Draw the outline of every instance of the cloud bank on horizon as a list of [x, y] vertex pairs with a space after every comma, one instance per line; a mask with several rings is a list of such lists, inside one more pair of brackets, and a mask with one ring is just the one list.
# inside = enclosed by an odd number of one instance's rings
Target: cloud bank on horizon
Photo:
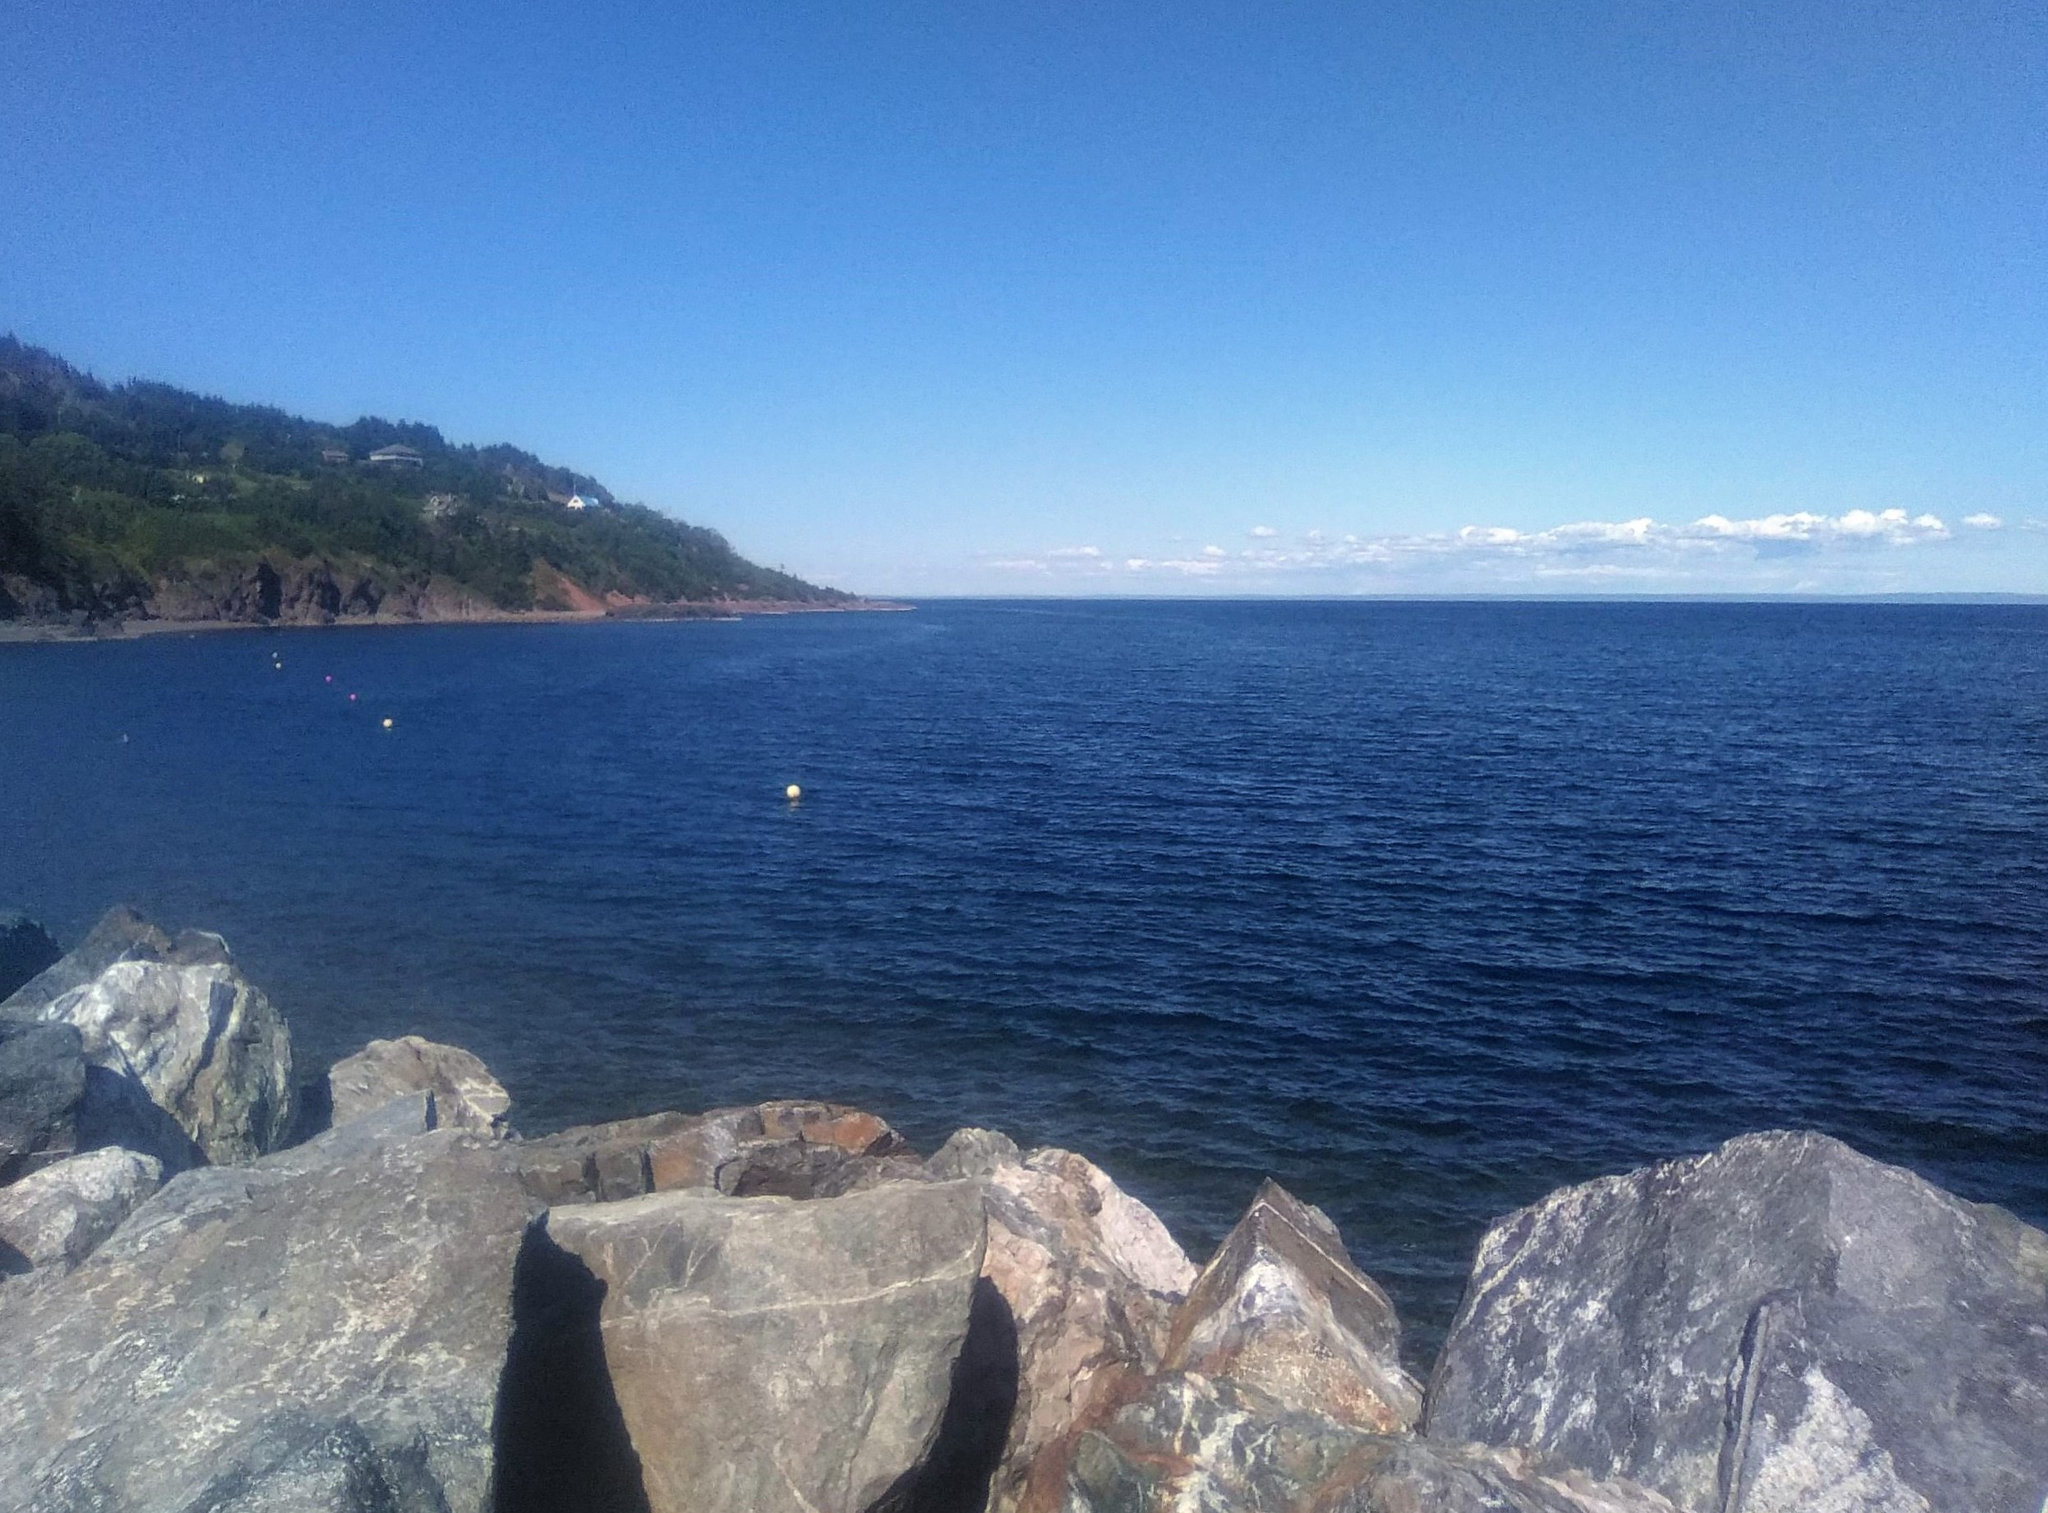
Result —
[[[1964, 540], [2007, 530], [2004, 517], [1980, 510], [1951, 522], [1937, 514], [1851, 509], [1835, 515], [1800, 510], [1739, 519], [1716, 513], [1675, 524], [1644, 516], [1621, 521], [1576, 521], [1538, 530], [1469, 524], [1451, 532], [1365, 535], [1310, 531], [1291, 539], [1266, 524], [1249, 528], [1245, 545], [1229, 549], [1216, 543], [1154, 555], [1112, 552], [1096, 545], [1066, 546], [1031, 554], [987, 555], [982, 566], [1013, 578], [1020, 591], [1111, 592], [1395, 592], [1436, 589], [1474, 592], [1551, 591], [1694, 592], [1907, 591], [1919, 576], [1899, 553], [1946, 549]], [[2018, 528], [2033, 532], [2048, 530], [2048, 524], [2028, 519]]]

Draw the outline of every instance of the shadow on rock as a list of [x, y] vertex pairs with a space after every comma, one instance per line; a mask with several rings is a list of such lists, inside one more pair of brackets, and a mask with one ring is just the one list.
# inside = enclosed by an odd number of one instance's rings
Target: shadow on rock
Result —
[[979, 1513], [986, 1507], [993, 1475], [1001, 1460], [1008, 1439], [1019, 1388], [1018, 1329], [1009, 1305], [989, 1277], [977, 1280], [971, 1306], [969, 1330], [953, 1369], [949, 1398], [930, 1452], [925, 1459], [871, 1506], [867, 1513]]
[[555, 1245], [538, 1222], [527, 1230], [514, 1270], [512, 1334], [497, 1399], [493, 1431], [495, 1513], [553, 1513], [571, 1507], [597, 1513], [651, 1513], [641, 1472], [607, 1367], [600, 1329], [600, 1310], [607, 1287], [577, 1258]]

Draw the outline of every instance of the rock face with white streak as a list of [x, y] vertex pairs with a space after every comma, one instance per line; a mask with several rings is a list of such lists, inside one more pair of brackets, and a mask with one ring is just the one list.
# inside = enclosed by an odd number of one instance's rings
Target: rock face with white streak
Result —
[[1367, 1432], [1311, 1411], [1294, 1410], [1243, 1384], [1172, 1371], [1150, 1382], [1144, 1392], [1080, 1438], [1071, 1461], [1061, 1513], [1288, 1513], [1309, 1509], [1338, 1513], [1674, 1513], [1662, 1496], [1625, 1482], [1598, 1481], [1553, 1461], [1519, 1452]]
[[2040, 1513], [2048, 1496], [2048, 1238], [2002, 1210], [1971, 1204], [1818, 1134], [1767, 1133], [1736, 1138], [1712, 1153], [1566, 1189], [1495, 1224], [1482, 1242], [1464, 1301], [1428, 1389], [1427, 1434], [1544, 1450], [1595, 1475], [1625, 1476], [1658, 1489], [1689, 1513]]
[[174, 947], [170, 936], [126, 905], [116, 905], [107, 911], [78, 945], [52, 962], [0, 1002], [0, 1017], [35, 1023], [47, 1019], [47, 1007], [63, 994], [87, 985], [118, 960], [157, 960]]
[[371, 1111], [392, 1099], [423, 1091], [433, 1094], [437, 1127], [458, 1128], [484, 1134], [502, 1134], [511, 1097], [478, 1057], [463, 1049], [410, 1035], [395, 1039], [370, 1041], [364, 1049], [335, 1064], [327, 1074], [332, 1123], [339, 1125]]
[[407, 1120], [365, 1139], [360, 1124], [244, 1168], [204, 1168], [170, 1181], [74, 1272], [10, 1282], [0, 1298], [0, 1506], [32, 1513], [318, 1508], [325, 1513], [484, 1513], [490, 1505], [494, 1411], [513, 1327], [514, 1265], [535, 1209], [499, 1143], [451, 1131], [386, 1138]]
[[1073, 1432], [1161, 1363], [1173, 1311], [1195, 1278], [1195, 1268], [1156, 1216], [1084, 1157], [1057, 1149], [1040, 1149], [1017, 1161], [996, 1161], [988, 1182], [988, 1242], [984, 1273], [1009, 1309], [1015, 1334], [1014, 1401], [1005, 1450], [990, 1487], [989, 1507], [997, 1513], [1025, 1506], [1051, 1506], [1064, 1477]]
[[74, 1025], [33, 1023], [0, 1019], [0, 1186], [83, 1152], [117, 1145], [155, 1158], [168, 1176], [200, 1163], [204, 1159], [189, 1137], [132, 1076], [86, 1062], [83, 1037]]
[[79, 1264], [160, 1186], [163, 1164], [153, 1157], [118, 1148], [106, 1148], [68, 1157], [0, 1190], [0, 1274], [37, 1268], [69, 1269]]
[[78, 948], [22, 988], [1, 1007], [10, 1019], [74, 1026], [80, 1033], [86, 1062], [135, 1081], [174, 1120], [209, 1162], [250, 1160], [281, 1145], [292, 1125], [295, 1098], [290, 1037], [284, 1022], [267, 997], [240, 972], [221, 937], [191, 930], [171, 940], [127, 910], [113, 910]]
[[546, 1235], [601, 1283], [603, 1356], [654, 1513], [858, 1513], [910, 1483], [936, 1442], [956, 1360], [966, 1339], [984, 1247], [980, 1184], [904, 1182], [830, 1199], [732, 1198], [688, 1190], [554, 1210]]
[[1175, 1320], [1163, 1364], [1166, 1370], [1194, 1372], [1257, 1389], [1289, 1410], [1314, 1411], [1362, 1429], [1387, 1432], [1410, 1429], [1420, 1415], [1421, 1389], [1399, 1364], [1400, 1326], [1393, 1305], [1380, 1288], [1353, 1265], [1336, 1228], [1320, 1210], [1301, 1203], [1269, 1179], [1191, 1288]]

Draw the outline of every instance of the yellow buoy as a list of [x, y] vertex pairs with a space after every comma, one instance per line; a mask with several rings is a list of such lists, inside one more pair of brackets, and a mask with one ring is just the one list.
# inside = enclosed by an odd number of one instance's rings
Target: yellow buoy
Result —
[[382, 727], [386, 729], [391, 729], [394, 723], [393, 719], [389, 717], [385, 717], [382, 721]]
[[793, 802], [801, 799], [801, 789], [799, 785], [793, 783], [788, 785], [785, 791], [786, 798]]

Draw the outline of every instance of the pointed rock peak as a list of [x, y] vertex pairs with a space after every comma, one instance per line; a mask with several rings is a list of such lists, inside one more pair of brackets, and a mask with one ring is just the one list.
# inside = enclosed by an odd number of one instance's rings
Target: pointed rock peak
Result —
[[1262, 1182], [1240, 1227], [1259, 1221], [1262, 1210], [1310, 1241], [1345, 1267], [1352, 1263], [1337, 1226], [1320, 1208], [1297, 1199], [1274, 1179], [1268, 1176]]
[[1002, 1166], [1019, 1164], [1023, 1157], [1015, 1141], [1002, 1132], [975, 1127], [966, 1127], [954, 1131], [926, 1163], [927, 1168], [942, 1179], [961, 1177], [989, 1177]]
[[1255, 1387], [1293, 1411], [1318, 1412], [1341, 1422], [1376, 1431], [1407, 1429], [1420, 1414], [1421, 1390], [1399, 1364], [1399, 1321], [1385, 1292], [1353, 1265], [1336, 1228], [1324, 1214], [1268, 1179], [1243, 1218], [1198, 1277], [1174, 1319], [1164, 1369], [1190, 1371]]

